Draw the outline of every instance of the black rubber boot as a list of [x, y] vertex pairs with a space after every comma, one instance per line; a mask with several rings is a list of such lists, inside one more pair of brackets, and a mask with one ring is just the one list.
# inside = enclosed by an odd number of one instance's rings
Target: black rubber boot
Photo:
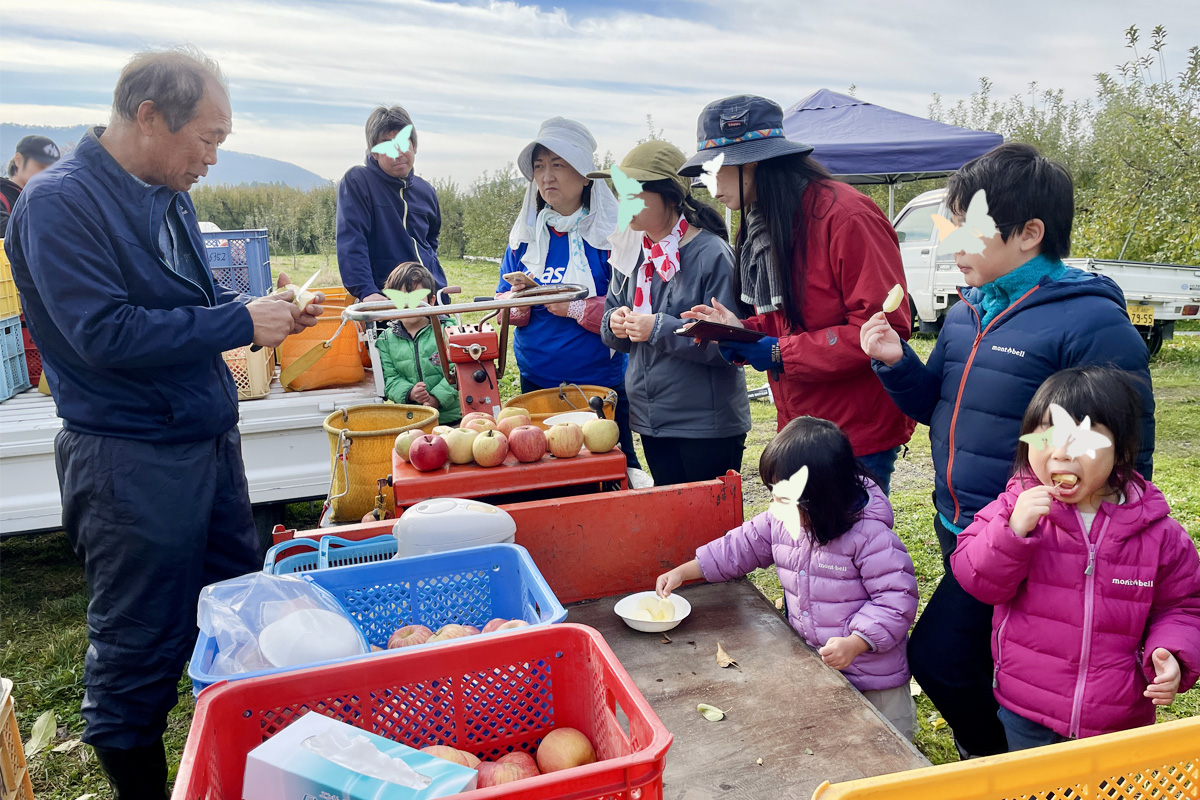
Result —
[[132, 749], [114, 749], [98, 747], [94, 748], [101, 766], [113, 788], [116, 800], [167, 800], [168, 796], [166, 791], [167, 769], [164, 745], [161, 740], [154, 745]]

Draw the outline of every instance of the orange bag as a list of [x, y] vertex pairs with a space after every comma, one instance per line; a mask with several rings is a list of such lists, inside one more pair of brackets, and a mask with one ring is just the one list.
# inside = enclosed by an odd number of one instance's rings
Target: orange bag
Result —
[[326, 305], [324, 314], [318, 318], [316, 325], [288, 337], [276, 351], [282, 371], [286, 369], [314, 348], [319, 347], [337, 333], [329, 349], [311, 366], [297, 377], [285, 388], [292, 391], [301, 391], [357, 384], [363, 380], [365, 373], [362, 365], [357, 327], [348, 323], [339, 332], [341, 307]]

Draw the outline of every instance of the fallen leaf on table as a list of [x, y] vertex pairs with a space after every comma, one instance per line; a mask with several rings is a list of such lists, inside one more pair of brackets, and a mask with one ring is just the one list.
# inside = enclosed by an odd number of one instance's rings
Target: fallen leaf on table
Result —
[[761, 766], [763, 766], [764, 762], [762, 758], [758, 758], [756, 761], [756, 765]]
[[726, 712], [714, 706], [702, 703], [697, 705], [697, 709], [706, 720], [713, 721], [720, 721], [725, 718]]
[[59, 744], [51, 750], [56, 753], [70, 752], [82, 744], [81, 739], [72, 739]]
[[932, 726], [934, 731], [938, 731], [939, 730], [947, 725], [947, 723], [944, 718], [938, 716], [933, 722]]
[[672, 641], [664, 632], [662, 635], [662, 643], [672, 643]]
[[784, 599], [781, 595], [781, 597], [775, 600], [774, 605], [777, 610], [782, 610], [784, 603]]
[[726, 668], [730, 666], [734, 666], [740, 668], [737, 661], [728, 655], [719, 642], [717, 644], [716, 661], [721, 668]]
[[27, 757], [32, 757], [41, 751], [50, 743], [57, 729], [56, 717], [52, 709], [42, 713], [35, 722], [32, 728], [30, 740], [24, 744], [24, 749]]
[[918, 683], [915, 678], [912, 679], [910, 679], [910, 695], [914, 698], [919, 696], [924, 692]]
[[810, 755], [814, 755], [814, 751], [810, 748], [805, 748], [805, 754]]

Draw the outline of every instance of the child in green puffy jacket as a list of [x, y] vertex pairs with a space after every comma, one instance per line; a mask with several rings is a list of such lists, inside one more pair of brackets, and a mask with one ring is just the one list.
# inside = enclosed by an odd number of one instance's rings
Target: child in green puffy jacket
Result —
[[[392, 322], [376, 343], [384, 372], [386, 398], [396, 403], [424, 405], [439, 410], [439, 425], [455, 425], [462, 417], [458, 392], [444, 377], [430, 318], [416, 317]], [[387, 279], [384, 288], [407, 292], [423, 288], [429, 290], [428, 302], [432, 302], [436, 284], [429, 270], [417, 262], [404, 262], [395, 268]]]

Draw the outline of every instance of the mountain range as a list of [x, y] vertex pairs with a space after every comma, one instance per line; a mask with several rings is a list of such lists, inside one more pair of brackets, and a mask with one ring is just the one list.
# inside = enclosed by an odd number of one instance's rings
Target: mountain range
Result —
[[[331, 182], [317, 174], [291, 163], [276, 159], [222, 149], [217, 163], [199, 185], [226, 185], [278, 183], [304, 190], [326, 185]], [[41, 135], [51, 138], [65, 153], [84, 136], [91, 126], [83, 125], [68, 127], [57, 127], [0, 123], [0, 166], [5, 165], [14, 152], [17, 142], [26, 135]]]

